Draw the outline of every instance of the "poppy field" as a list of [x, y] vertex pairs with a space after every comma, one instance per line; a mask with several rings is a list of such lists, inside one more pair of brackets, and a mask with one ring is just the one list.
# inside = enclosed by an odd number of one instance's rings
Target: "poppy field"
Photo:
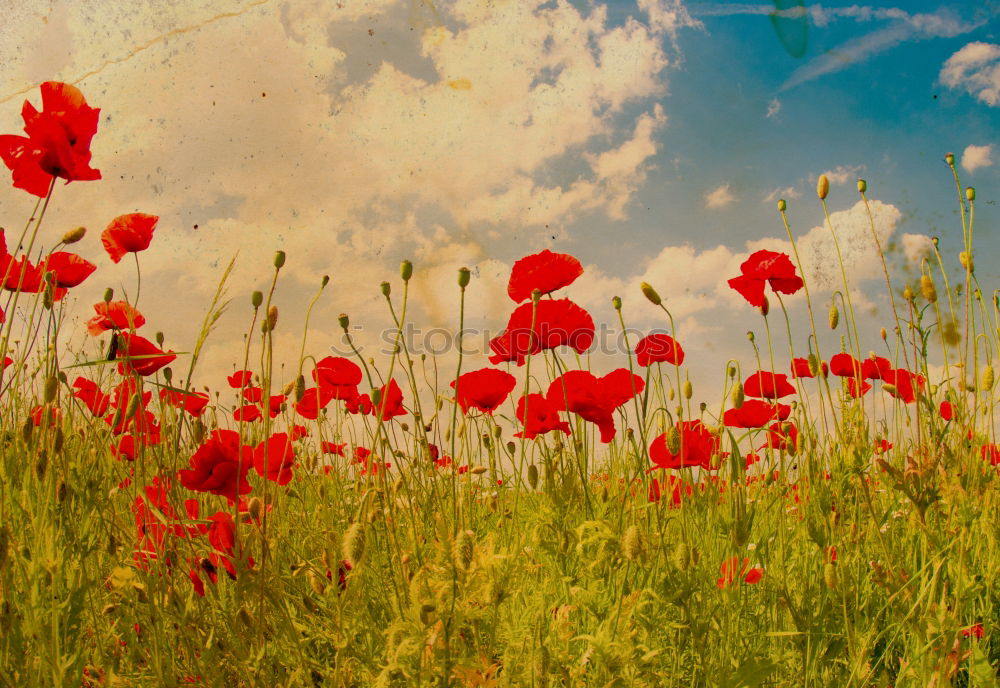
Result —
[[[64, 183], [100, 182], [90, 150], [100, 113], [75, 86], [49, 81], [22, 108], [23, 134], [0, 136], [0, 156], [11, 177], [6, 193], [35, 197], [30, 218], [4, 217], [0, 243], [0, 433], [0, 686], [728, 686], [995, 686], [1000, 665], [1000, 592], [995, 584], [1000, 552], [994, 356], [1000, 346], [1000, 302], [974, 268], [975, 189], [962, 187], [951, 153], [945, 183], [955, 185], [964, 249], [959, 257], [930, 252], [912, 284], [895, 277], [883, 257], [884, 285], [891, 307], [879, 332], [859, 330], [821, 175], [816, 191], [834, 240], [843, 283], [833, 302], [811, 299], [782, 200], [777, 212], [794, 250], [751, 252], [728, 284], [759, 317], [742, 360], [719, 361], [716, 387], [694, 388], [687, 371], [683, 332], [675, 329], [669, 285], [649, 285], [611, 300], [623, 331], [629, 304], [657, 307], [664, 329], [630, 340], [607, 372], [591, 355], [596, 322], [573, 298], [573, 283], [585, 270], [574, 256], [545, 249], [514, 262], [508, 281], [510, 312], [495, 314], [500, 331], [484, 356], [450, 353], [439, 379], [398, 333], [391, 356], [325, 355], [328, 344], [307, 339], [308, 323], [282, 319], [272, 299], [295, 259], [278, 251], [265, 290], [226, 296], [226, 267], [198, 338], [184, 349], [170, 340], [169, 323], [147, 322], [139, 298], [142, 255], [157, 249], [155, 208], [109, 218], [98, 239], [82, 228], [59, 232], [44, 222]], [[108, 291], [86, 323], [91, 355], [66, 349], [66, 297], [97, 271], [91, 255], [136, 264], [136, 283], [128, 296]], [[245, 347], [234, 352], [224, 388], [205, 391], [199, 357], [224, 309], [246, 317]], [[410, 278], [419, 266], [404, 260], [397, 280], [378, 285], [399, 334], [407, 321]], [[274, 333], [286, 329], [303, 333], [297, 371], [275, 369]], [[456, 332], [463, 332], [466, 289], [475, 289], [469, 270], [456, 265]], [[807, 320], [791, 324], [785, 300], [805, 299]], [[351, 321], [365, 314], [343, 314], [338, 323], [350, 345]]]

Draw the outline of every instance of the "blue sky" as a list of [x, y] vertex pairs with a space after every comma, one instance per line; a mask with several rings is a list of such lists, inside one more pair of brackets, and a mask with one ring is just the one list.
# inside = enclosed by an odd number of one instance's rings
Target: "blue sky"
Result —
[[[898, 287], [912, 274], [931, 235], [939, 235], [956, 271], [959, 226], [954, 186], [942, 157], [953, 150], [965, 182], [977, 186], [978, 272], [987, 285], [1000, 276], [985, 256], [997, 250], [998, 114], [1000, 110], [1000, 3], [817, 4], [785, 10], [783, 43], [768, 15], [774, 3], [685, 3], [680, 0], [547, 1], [241, 0], [222, 11], [210, 0], [89, 5], [59, 1], [19, 3], [0, 28], [0, 120], [3, 132], [17, 132], [21, 103], [46, 79], [73, 82], [104, 115], [92, 149], [104, 180], [59, 187], [48, 222], [53, 237], [80, 223], [92, 229], [79, 250], [100, 266], [95, 277], [78, 290], [69, 330], [79, 347], [87, 341], [82, 325], [105, 286], [134, 291], [134, 265], [111, 265], [100, 249], [97, 233], [116, 215], [140, 210], [162, 216], [153, 247], [143, 257], [143, 310], [153, 329], [165, 330], [170, 347], [189, 351], [223, 265], [240, 250], [230, 289], [236, 300], [205, 350], [210, 385], [231, 369], [242, 340], [248, 292], [264, 286], [274, 250], [286, 250], [290, 260], [276, 297], [283, 312], [279, 348], [296, 360], [306, 304], [324, 273], [332, 278], [312, 317], [309, 348], [322, 354], [337, 337], [336, 315], [343, 311], [365, 326], [358, 339], [373, 345], [388, 322], [377, 284], [396, 277], [400, 258], [415, 261], [413, 317], [424, 326], [453, 327], [457, 319], [456, 268], [472, 267], [467, 323], [495, 331], [503, 326], [513, 305], [504, 293], [511, 262], [546, 247], [578, 255], [587, 270], [568, 292], [601, 322], [613, 321], [610, 296], [622, 295], [630, 322], [640, 327], [662, 326], [662, 318], [639, 295], [639, 282], [653, 282], [678, 318], [682, 343], [706, 355], [690, 359], [694, 376], [716, 370], [728, 356], [746, 357], [746, 340], [730, 334], [760, 327], [760, 317], [724, 285], [752, 249], [789, 247], [774, 202], [784, 196], [822, 311], [839, 285], [827, 275], [832, 248], [814, 192], [817, 175], [827, 172], [833, 182], [829, 203], [849, 261], [849, 275], [873, 348], [887, 301], [855, 187], [858, 176], [867, 179], [881, 237], [899, 248], [892, 257]], [[30, 212], [31, 198], [10, 189], [0, 192], [6, 227]], [[800, 348], [804, 303], [788, 299]]]

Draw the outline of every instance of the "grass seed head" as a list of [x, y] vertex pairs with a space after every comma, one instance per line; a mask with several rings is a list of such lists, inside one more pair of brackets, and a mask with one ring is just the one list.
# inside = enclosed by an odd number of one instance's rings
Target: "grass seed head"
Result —
[[472, 562], [474, 555], [474, 545], [475, 547], [474, 533], [470, 530], [464, 530], [459, 533], [455, 542], [455, 549], [456, 565], [464, 571], [468, 569]]
[[621, 551], [623, 556], [629, 561], [637, 561], [643, 554], [644, 548], [644, 544], [641, 532], [637, 524], [631, 524], [625, 531], [621, 540]]
[[352, 566], [357, 567], [365, 551], [365, 542], [366, 536], [361, 522], [355, 522], [350, 525], [346, 532], [343, 540], [342, 549], [343, 558], [347, 560]]
[[829, 312], [829, 325], [831, 330], [835, 330], [839, 323], [839, 310], [836, 305], [836, 303], [832, 303]]
[[935, 303], [937, 300], [937, 291], [933, 280], [929, 275], [923, 274], [920, 279], [920, 286], [921, 292], [925, 299], [930, 303]]

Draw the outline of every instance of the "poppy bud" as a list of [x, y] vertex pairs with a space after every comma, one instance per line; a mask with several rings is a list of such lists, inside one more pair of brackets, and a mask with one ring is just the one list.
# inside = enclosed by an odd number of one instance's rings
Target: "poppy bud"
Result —
[[57, 427], [54, 435], [53, 446], [53, 451], [57, 454], [61, 452], [64, 444], [65, 438], [63, 431], [61, 427]]
[[786, 199], [779, 199], [777, 202], [777, 206], [780, 213], [784, 213], [785, 212], [787, 208], [787, 204], [785, 200]]
[[883, 340], [887, 340], [887, 331], [885, 327], [881, 327], [880, 330], [880, 336]]
[[405, 282], [409, 281], [412, 275], [413, 270], [413, 266], [410, 260], [403, 260], [400, 265], [400, 271], [401, 279]]
[[824, 174], [819, 176], [817, 183], [817, 195], [820, 200], [825, 200], [829, 192], [829, 181], [826, 175]]
[[340, 326], [343, 330], [347, 331], [349, 327], [349, 318], [347, 314], [341, 313], [338, 317], [338, 322]]
[[512, 441], [508, 441], [506, 444], [506, 448], [508, 453], [512, 455], [514, 454], [516, 448], [516, 444]]
[[162, 347], [162, 346], [164, 342], [164, 336], [163, 332], [159, 331], [155, 333], [155, 339], [157, 343], [157, 345]]
[[112, 427], [117, 428], [121, 425], [125, 410], [125, 406], [119, 405], [112, 417]]
[[38, 478], [43, 479], [46, 473], [48, 460], [47, 453], [43, 450], [39, 452], [38, 460], [35, 465], [35, 471]]
[[58, 392], [58, 378], [53, 375], [48, 377], [45, 382], [43, 399], [44, 403], [48, 404], [54, 401]]
[[637, 525], [633, 524], [627, 528], [622, 537], [621, 542], [621, 551], [623, 556], [630, 561], [635, 561], [641, 557], [643, 553], [643, 543], [641, 531]]
[[85, 236], [87, 229], [81, 226], [66, 232], [63, 236], [61, 240], [62, 243], [67, 245], [75, 243], [81, 240]]
[[301, 402], [305, 395], [305, 380], [303, 375], [298, 375], [294, 383], [294, 390], [296, 402]]
[[134, 418], [138, 413], [141, 401], [141, 394], [137, 392], [130, 397], [126, 412], [126, 418]]
[[761, 314], [766, 317], [769, 313], [769, 302], [765, 294], [762, 298], [762, 304], [759, 310], [760, 310]]
[[30, 417], [26, 419], [21, 428], [21, 433], [22, 439], [26, 444], [30, 442], [31, 437], [33, 428], [33, 423]]
[[860, 194], [864, 194], [867, 190], [867, 182], [863, 179], [857, 179], [857, 188]]
[[640, 286], [641, 290], [644, 295], [653, 305], [660, 306], [662, 301], [659, 295], [651, 285], [643, 281]]
[[685, 542], [680, 542], [675, 548], [671, 555], [671, 563], [680, 571], [686, 571], [691, 562], [691, 554], [690, 549]]
[[925, 299], [930, 303], [935, 303], [937, 300], [937, 294], [935, 285], [932, 278], [929, 275], [923, 274], [920, 279], [920, 284], [921, 292]]
[[469, 530], [464, 530], [458, 534], [455, 543], [455, 549], [456, 565], [463, 570], [467, 570], [471, 564], [474, 556], [474, 533]]
[[248, 507], [248, 513], [251, 518], [255, 520], [259, 520], [263, 510], [263, 501], [258, 497], [254, 497], [249, 500]]
[[252, 306], [256, 309], [262, 305], [263, 301], [263, 295], [261, 291], [253, 291], [251, 297], [251, 302]]
[[271, 305], [268, 310], [266, 322], [268, 331], [272, 331], [275, 329], [278, 318], [278, 310], [275, 305]]
[[953, 168], [955, 160], [955, 157], [953, 153], [949, 152], [950, 153], [946, 153], [945, 158], [946, 163]]
[[746, 335], [749, 342], [753, 343], [755, 340], [755, 336], [753, 331], [747, 331]]
[[325, 288], [328, 284], [330, 280], [330, 279], [329, 275], [323, 275], [321, 282], [321, 288]]
[[686, 379], [683, 386], [683, 392], [685, 399], [691, 399], [693, 395], [693, 386], [689, 379]]
[[457, 279], [459, 287], [464, 290], [469, 284], [471, 279], [471, 272], [467, 267], [463, 267], [458, 270], [458, 279]]
[[832, 303], [830, 308], [829, 315], [829, 325], [831, 330], [835, 330], [839, 323], [839, 311], [836, 305], [836, 303]]
[[672, 455], [676, 455], [680, 452], [681, 446], [681, 438], [680, 431], [673, 425], [666, 434], [666, 446]]
[[897, 389], [895, 385], [890, 383], [883, 383], [882, 389], [888, 393], [893, 396], [897, 393]]
[[622, 299], [618, 296], [614, 296], [612, 299], [612, 305], [616, 311], [620, 311], [622, 307]]
[[[53, 306], [54, 301], [51, 284], [48, 284], [45, 289], [43, 296], [43, 307], [47, 310], [51, 310]], [[51, 273], [47, 273], [46, 275], [47, 279]]]
[[495, 427], [493, 432], [496, 439], [500, 439], [502, 435], [502, 429], [499, 425], [495, 426]]
[[205, 427], [203, 421], [199, 418], [194, 421], [192, 428], [192, 436], [196, 444], [200, 444], [203, 442], [205, 434]]
[[356, 568], [364, 553], [365, 547], [365, 533], [360, 522], [356, 522], [351, 524], [344, 536], [342, 551], [343, 557]]
[[275, 255], [274, 262], [274, 268], [278, 269], [282, 268], [285, 263], [286, 255], [284, 251], [278, 250]]
[[974, 202], [976, 195], [975, 188], [970, 186], [966, 188], [965, 193], [966, 197], [969, 202]]
[[385, 297], [389, 297], [391, 292], [391, 286], [389, 282], [383, 281], [380, 285], [381, 292]]
[[730, 378], [735, 378], [738, 371], [736, 365], [730, 362], [727, 369], [727, 373]]
[[168, 383], [171, 382], [172, 378], [172, 369], [169, 367], [167, 367], [163, 369], [163, 375], [165, 379]]
[[991, 364], [984, 366], [981, 378], [981, 386], [984, 391], [990, 391], [994, 384], [995, 379], [994, 369]]
[[536, 304], [541, 300], [542, 292], [537, 288], [532, 291], [531, 295], [532, 303]]
[[538, 483], [539, 473], [538, 468], [536, 464], [531, 464], [528, 468], [527, 479], [528, 483], [532, 490], [536, 489]]
[[109, 304], [113, 297], [114, 293], [113, 289], [109, 287], [104, 291], [103, 301]]
[[731, 400], [734, 408], [739, 409], [743, 406], [745, 399], [745, 395], [743, 386], [741, 382], [737, 382], [732, 391], [731, 396]]
[[974, 262], [972, 256], [969, 252], [963, 251], [959, 255], [959, 261], [963, 268], [964, 268], [970, 273], [974, 273]]

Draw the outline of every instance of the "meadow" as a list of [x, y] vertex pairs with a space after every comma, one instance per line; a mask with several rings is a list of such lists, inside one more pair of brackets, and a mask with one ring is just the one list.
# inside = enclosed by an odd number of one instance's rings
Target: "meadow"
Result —
[[[6, 230], [0, 258], [3, 280], [0, 397], [0, 685], [19, 686], [754, 686], [995, 686], [999, 661], [997, 572], [1000, 542], [993, 358], [1000, 345], [1000, 301], [976, 279], [973, 246], [976, 190], [962, 187], [952, 154], [944, 157], [960, 211], [964, 250], [959, 257], [929, 253], [914, 284], [897, 283], [885, 261], [884, 283], [892, 307], [880, 332], [859, 331], [847, 278], [832, 304], [811, 299], [797, 253], [754, 252], [728, 282], [760, 316], [760, 326], [747, 335], [751, 361], [718, 361], [718, 389], [694, 392], [664, 284], [621, 296], [632, 304], [643, 298], [661, 309], [664, 330], [628, 341], [612, 372], [597, 376], [589, 368], [596, 323], [572, 298], [572, 283], [584, 270], [576, 257], [547, 250], [526, 256], [512, 267], [506, 328], [490, 342], [489, 362], [448, 352], [449, 380], [426, 373], [433, 362], [409, 350], [401, 336], [383, 359], [323, 355], [324, 343], [308, 340], [309, 322], [285, 322], [271, 301], [295, 257], [276, 254], [267, 291], [229, 295], [226, 268], [191, 351], [173, 352], [137, 303], [143, 252], [156, 250], [156, 215], [130, 212], [110, 220], [97, 242], [87, 230], [56, 231], [44, 222], [63, 182], [98, 182], [89, 151], [100, 116], [76, 87], [48, 81], [23, 109], [24, 135], [0, 136], [0, 158], [11, 172], [12, 194], [31, 193], [38, 203], [19, 231]], [[85, 256], [100, 251], [137, 265], [132, 301], [109, 290], [86, 325], [100, 356], [64, 350], [64, 297], [96, 272]], [[223, 390], [201, 391], [199, 356], [225, 310], [244, 313], [247, 335]], [[404, 260], [397, 280], [377, 286], [400, 333], [408, 320], [408, 283], [418, 267]], [[303, 331], [298, 371], [275, 372], [274, 332]], [[783, 298], [802, 292], [808, 321], [791, 324]], [[471, 272], [457, 265], [454, 289], [464, 298]], [[831, 329], [841, 340], [839, 350], [820, 350]], [[364, 313], [340, 316], [345, 337]], [[816, 199], [826, 211], [827, 179], [820, 176]], [[776, 216], [796, 246], [782, 200]], [[617, 296], [613, 303], [625, 331], [627, 309]]]

